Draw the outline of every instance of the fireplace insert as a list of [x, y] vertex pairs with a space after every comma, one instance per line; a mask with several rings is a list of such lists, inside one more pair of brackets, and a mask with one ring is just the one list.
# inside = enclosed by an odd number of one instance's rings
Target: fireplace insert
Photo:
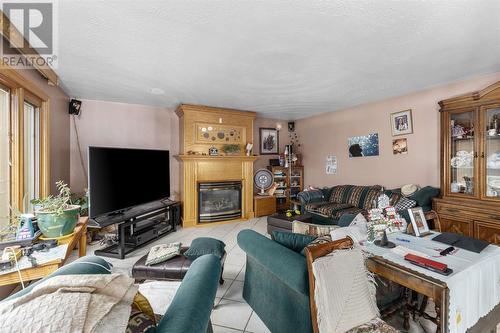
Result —
[[206, 223], [218, 221], [236, 219], [241, 218], [242, 214], [242, 204], [241, 195], [242, 185], [240, 181], [230, 181], [226, 182], [204, 182], [198, 184], [198, 219], [199, 223]]

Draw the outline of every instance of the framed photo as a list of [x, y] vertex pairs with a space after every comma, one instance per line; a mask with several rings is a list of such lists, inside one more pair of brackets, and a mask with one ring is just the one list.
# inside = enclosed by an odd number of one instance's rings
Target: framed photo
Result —
[[408, 154], [407, 138], [400, 138], [398, 139], [394, 139], [392, 144], [393, 152], [394, 155], [404, 154]]
[[278, 130], [274, 128], [259, 128], [260, 144], [260, 155], [279, 155], [279, 139]]
[[364, 136], [352, 137], [348, 138], [348, 148], [349, 158], [368, 156], [379, 156], [379, 140], [378, 133], [375, 133]]
[[412, 208], [408, 209], [408, 211], [415, 236], [420, 237], [430, 234], [430, 231], [422, 208], [420, 207], [414, 207], [416, 208]]
[[394, 113], [391, 113], [390, 118], [392, 134], [394, 136], [412, 134], [413, 132], [412, 112], [411, 109], [406, 110]]

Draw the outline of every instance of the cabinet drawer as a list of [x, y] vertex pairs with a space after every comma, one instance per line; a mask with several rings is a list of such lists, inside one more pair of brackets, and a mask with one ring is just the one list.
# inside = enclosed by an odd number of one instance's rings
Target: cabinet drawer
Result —
[[500, 223], [489, 222], [483, 221], [474, 221], [474, 230], [475, 238], [481, 239], [493, 244], [500, 245]]
[[440, 219], [441, 229], [442, 232], [449, 232], [461, 234], [466, 236], [473, 237], [473, 220], [462, 219], [451, 216], [439, 215]]
[[460, 206], [453, 205], [449, 205], [441, 203], [437, 203], [435, 208], [437, 213], [440, 215], [442, 214], [451, 215], [456, 215], [460, 216], [469, 215], [471, 214], [470, 210], [461, 208], [458, 207]]

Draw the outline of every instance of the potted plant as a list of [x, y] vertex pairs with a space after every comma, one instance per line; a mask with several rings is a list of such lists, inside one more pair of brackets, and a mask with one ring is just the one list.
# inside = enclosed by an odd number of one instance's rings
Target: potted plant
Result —
[[222, 147], [222, 151], [227, 155], [239, 155], [240, 153], [241, 148], [240, 145], [236, 144], [224, 144]]
[[36, 199], [31, 202], [35, 208], [35, 215], [37, 216], [38, 226], [46, 238], [55, 238], [65, 236], [72, 233], [78, 221], [81, 206], [77, 205], [73, 205], [71, 201], [71, 191], [67, 184], [62, 181], [55, 182], [56, 183], [59, 194], [55, 196], [49, 196], [43, 199]]

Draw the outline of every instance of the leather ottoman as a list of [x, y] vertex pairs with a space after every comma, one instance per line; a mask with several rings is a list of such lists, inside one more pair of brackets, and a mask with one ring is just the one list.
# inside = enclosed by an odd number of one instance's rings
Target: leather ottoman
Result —
[[[182, 280], [186, 274], [193, 261], [182, 254], [187, 251], [189, 247], [181, 247], [181, 254], [164, 262], [153, 265], [145, 265], [147, 254], [140, 258], [134, 265], [132, 269], [132, 277], [138, 282], [146, 280]], [[224, 281], [222, 275], [224, 267], [224, 263], [226, 256], [226, 252], [225, 252], [221, 259], [221, 273], [219, 283], [223, 284]]]
[[292, 232], [292, 222], [296, 220], [307, 223], [312, 223], [312, 216], [309, 214], [296, 215], [292, 217], [288, 217], [284, 214], [278, 213], [267, 217], [267, 230], [268, 234], [272, 234], [273, 231]]

